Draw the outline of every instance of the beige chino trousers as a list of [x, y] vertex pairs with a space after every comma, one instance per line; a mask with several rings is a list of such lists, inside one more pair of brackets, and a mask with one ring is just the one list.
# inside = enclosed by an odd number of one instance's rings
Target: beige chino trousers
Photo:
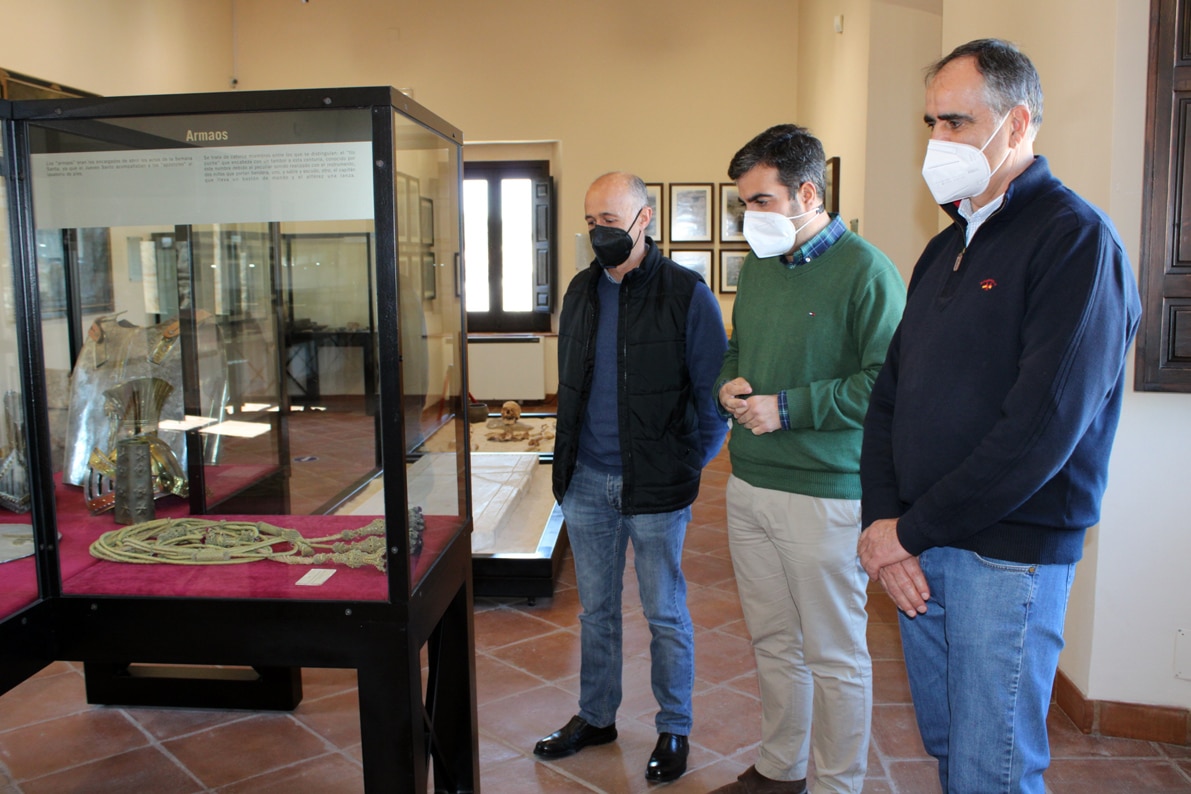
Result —
[[862, 792], [866, 772], [872, 709], [872, 666], [866, 640], [866, 590], [868, 579], [855, 554], [860, 529], [860, 502], [853, 500], [819, 498], [755, 487], [732, 475], [726, 491], [729, 544], [743, 611], [754, 649], [762, 708], [762, 741], [756, 768], [763, 776], [778, 780], [796, 780], [807, 776], [808, 758], [814, 756], [814, 792]]

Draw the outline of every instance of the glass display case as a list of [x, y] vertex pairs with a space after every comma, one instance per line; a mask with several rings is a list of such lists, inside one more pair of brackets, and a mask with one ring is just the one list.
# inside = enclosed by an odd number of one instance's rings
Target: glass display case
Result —
[[[39, 540], [33, 557], [0, 565], [0, 631], [36, 622], [45, 659], [84, 659], [90, 696], [173, 705], [215, 705], [187, 688], [186, 674], [153, 671], [154, 684], [135, 685], [139, 665], [243, 665], [301, 695], [291, 670], [303, 666], [356, 667], [360, 697], [385, 707], [361, 709], [366, 786], [371, 790], [425, 790], [428, 756], [435, 760], [435, 778], [471, 791], [476, 745], [471, 626], [470, 503], [460, 272], [460, 132], [392, 88], [364, 88], [18, 102], [7, 109], [8, 172], [23, 174], [2, 218], [18, 227], [0, 267], [6, 307], [0, 333], [6, 341], [0, 378], [13, 426], [38, 428], [29, 439], [0, 438], [5, 453], [26, 451], [31, 510], [21, 520]], [[429, 643], [430, 681], [423, 690], [419, 650]], [[456, 442], [434, 452], [423, 443], [433, 434]], [[19, 418], [23, 406], [36, 412], [27, 426]]]

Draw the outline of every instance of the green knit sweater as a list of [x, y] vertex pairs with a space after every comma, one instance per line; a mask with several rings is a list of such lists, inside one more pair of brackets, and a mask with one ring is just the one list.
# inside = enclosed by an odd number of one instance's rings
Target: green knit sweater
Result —
[[790, 427], [759, 436], [734, 425], [729, 444], [732, 472], [752, 486], [825, 498], [860, 499], [859, 464], [863, 423], [873, 385], [905, 305], [905, 284], [895, 267], [883, 253], [854, 233], [847, 232], [821, 256], [796, 268], [788, 268], [777, 258], [758, 259], [750, 252], [740, 273], [733, 313], [733, 331], [718, 383], [742, 376], [751, 384], [754, 396], [786, 391]]

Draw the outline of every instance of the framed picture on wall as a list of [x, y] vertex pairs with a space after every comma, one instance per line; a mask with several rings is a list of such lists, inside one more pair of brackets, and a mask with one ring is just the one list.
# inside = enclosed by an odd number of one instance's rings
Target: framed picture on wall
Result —
[[420, 183], [418, 178], [413, 176], [407, 176], [407, 192], [404, 198], [403, 206], [400, 210], [400, 218], [407, 226], [409, 230], [409, 240], [412, 244], [421, 242], [420, 195]]
[[721, 183], [719, 187], [720, 196], [719, 207], [719, 219], [720, 239], [721, 243], [745, 242], [743, 231], [743, 223], [745, 206], [734, 183]]
[[415, 294], [421, 289], [420, 280], [420, 267], [418, 272], [414, 272], [414, 265], [408, 253], [401, 253], [398, 257], [398, 277], [401, 285], [400, 289], [404, 290], [408, 287], [411, 291], [410, 295]]
[[828, 213], [839, 213], [839, 195], [838, 191], [840, 174], [840, 158], [837, 156], [827, 159], [825, 176], [826, 186], [824, 198], [824, 206]]
[[406, 207], [406, 199], [409, 188], [409, 176], [398, 172], [395, 176], [395, 195], [398, 203], [397, 212], [397, 238], [399, 242], [408, 242], [410, 238], [410, 232], [408, 224], [408, 215]]
[[659, 183], [645, 183], [649, 199], [649, 205], [653, 210], [653, 216], [645, 231], [646, 235], [659, 244], [663, 242], [662, 233], [664, 228], [663, 203], [663, 185]]
[[434, 300], [437, 296], [437, 272], [435, 262], [435, 256], [433, 251], [427, 251], [422, 253], [422, 291], [424, 300]]
[[420, 229], [421, 243], [425, 245], [433, 245], [435, 236], [434, 231], [434, 204], [433, 199], [426, 197], [420, 197]]
[[712, 242], [712, 219], [713, 187], [712, 183], [671, 183], [669, 187], [669, 199], [670, 242]]
[[749, 252], [746, 248], [741, 250], [720, 250], [719, 285], [719, 293], [737, 293], [737, 287], [742, 266]]
[[671, 250], [670, 258], [676, 263], [700, 274], [706, 284], [711, 284], [712, 266], [712, 251], [707, 249]]

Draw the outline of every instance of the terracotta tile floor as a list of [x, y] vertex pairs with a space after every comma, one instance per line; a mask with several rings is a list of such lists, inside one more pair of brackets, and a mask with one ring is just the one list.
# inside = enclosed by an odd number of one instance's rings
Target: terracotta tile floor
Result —
[[[80, 665], [58, 662], [0, 698], [0, 794], [82, 792], [167, 794], [189, 792], [276, 792], [285, 794], [355, 792], [362, 790], [360, 736], [353, 670], [305, 670], [303, 703], [291, 714], [93, 707], [86, 705]], [[549, 764], [532, 758], [533, 741], [564, 723], [576, 709], [579, 646], [573, 569], [567, 568], [560, 577], [554, 597], [529, 606], [524, 600], [483, 599], [476, 604], [476, 629], [480, 764], [483, 789], [496, 794], [544, 792], [644, 792], [643, 767], [655, 740], [651, 719], [655, 708], [648, 686], [648, 636], [631, 575], [626, 579], [625, 700], [618, 721], [620, 740]], [[675, 792], [705, 792], [731, 780], [755, 759], [760, 712], [751, 655], [737, 600], [724, 531], [724, 492], [728, 461], [724, 454], [709, 468], [686, 543], [686, 568], [691, 585], [690, 602], [697, 631], [696, 725], [688, 774], [664, 789]], [[1191, 792], [1191, 748], [1081, 735], [1057, 709], [1050, 718], [1054, 762], [1046, 780], [1051, 794]], [[869, 639], [874, 659], [875, 703], [867, 793], [928, 794], [939, 791], [933, 761], [924, 756], [914, 725], [897, 633], [895, 613], [885, 595], [874, 591], [870, 597]]]

